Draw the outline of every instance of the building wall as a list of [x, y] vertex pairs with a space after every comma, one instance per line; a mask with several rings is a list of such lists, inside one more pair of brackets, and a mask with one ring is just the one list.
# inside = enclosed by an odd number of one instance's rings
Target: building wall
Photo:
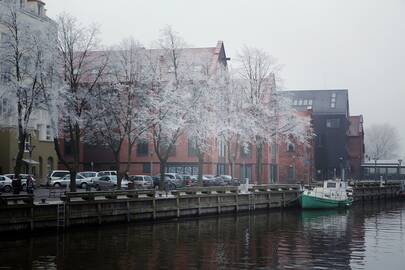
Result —
[[[23, 159], [32, 160], [39, 163], [30, 165], [30, 168], [25, 162], [21, 171], [26, 173], [31, 172], [37, 180], [45, 180], [49, 170], [56, 169], [58, 159], [55, 151], [54, 150], [54, 146], [52, 141], [39, 140], [38, 131], [32, 131], [31, 136], [31, 143], [34, 147], [31, 158], [28, 151], [24, 152]], [[2, 128], [0, 131], [0, 149], [3, 149], [0, 153], [0, 165], [2, 172], [0, 173], [12, 173], [15, 165], [15, 160], [18, 150], [17, 130], [14, 128]]]
[[354, 179], [360, 179], [362, 174], [361, 169], [361, 165], [364, 159], [364, 137], [362, 136], [351, 136], [349, 137], [348, 138], [348, 143], [350, 167], [350, 172], [349, 177], [353, 178]]
[[[328, 115], [313, 115], [314, 131], [316, 135], [315, 144], [315, 160], [316, 178], [319, 180], [323, 180], [331, 178], [335, 175], [339, 177], [340, 176], [341, 166], [348, 167], [347, 137], [348, 121], [345, 115], [335, 115], [332, 114]], [[327, 120], [339, 119], [339, 127], [335, 128], [327, 127]], [[339, 159], [343, 157], [343, 162]]]

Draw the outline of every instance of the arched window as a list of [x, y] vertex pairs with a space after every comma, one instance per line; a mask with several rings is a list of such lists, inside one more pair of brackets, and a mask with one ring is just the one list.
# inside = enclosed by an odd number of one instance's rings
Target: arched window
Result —
[[47, 163], [47, 167], [48, 173], [54, 170], [53, 158], [52, 157], [48, 157]]
[[287, 150], [289, 152], [294, 152], [295, 151], [295, 147], [294, 144], [290, 143], [288, 143]]

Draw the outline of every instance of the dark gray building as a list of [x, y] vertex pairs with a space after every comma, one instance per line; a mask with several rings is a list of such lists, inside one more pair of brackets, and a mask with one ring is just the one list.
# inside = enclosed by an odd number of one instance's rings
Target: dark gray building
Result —
[[312, 90], [286, 91], [284, 92], [292, 97], [294, 107], [299, 111], [312, 110], [312, 117], [314, 132], [316, 134], [314, 148], [315, 170], [316, 180], [322, 180], [335, 177], [341, 177], [342, 168], [348, 169], [348, 146], [347, 133], [349, 126], [349, 111], [348, 90], [344, 89], [340, 90]]

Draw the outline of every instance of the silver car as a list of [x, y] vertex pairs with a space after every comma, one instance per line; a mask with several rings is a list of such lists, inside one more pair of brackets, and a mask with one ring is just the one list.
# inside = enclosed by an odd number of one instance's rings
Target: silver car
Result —
[[7, 193], [12, 191], [12, 179], [9, 178], [9, 177], [2, 175], [0, 175], [0, 191], [2, 191], [7, 192]]
[[149, 189], [153, 188], [153, 180], [151, 176], [143, 175], [136, 175], [128, 177], [130, 182], [131, 180], [134, 184], [136, 188]]

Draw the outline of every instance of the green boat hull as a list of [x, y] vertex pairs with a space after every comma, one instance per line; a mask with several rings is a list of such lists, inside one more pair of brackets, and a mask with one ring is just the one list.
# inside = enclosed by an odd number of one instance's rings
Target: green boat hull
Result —
[[303, 209], [324, 209], [343, 208], [350, 207], [352, 203], [352, 199], [342, 200], [340, 201], [322, 198], [314, 197], [315, 196], [302, 195], [300, 198], [300, 204]]

